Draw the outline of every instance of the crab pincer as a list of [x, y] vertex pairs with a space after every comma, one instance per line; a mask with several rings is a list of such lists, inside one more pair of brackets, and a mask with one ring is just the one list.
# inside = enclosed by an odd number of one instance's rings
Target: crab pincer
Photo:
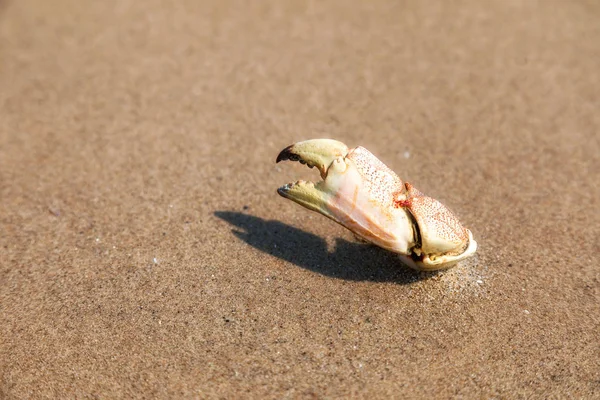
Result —
[[440, 202], [421, 193], [408, 182], [403, 182], [392, 170], [366, 149], [361, 146], [351, 149], [339, 141], [328, 139], [314, 139], [296, 143], [287, 147], [279, 153], [276, 162], [287, 160], [296, 161], [318, 169], [322, 180], [318, 182], [299, 181], [287, 184], [277, 189], [280, 195], [329, 218], [342, 225], [364, 240], [385, 249], [399, 254], [406, 265], [417, 270], [434, 270], [445, 269], [474, 254], [478, 246], [473, 237], [471, 231], [462, 226], [457, 218]]

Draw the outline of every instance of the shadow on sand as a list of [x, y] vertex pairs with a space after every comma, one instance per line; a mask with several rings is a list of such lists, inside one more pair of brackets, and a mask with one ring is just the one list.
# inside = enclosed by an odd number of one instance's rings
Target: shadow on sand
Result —
[[368, 244], [350, 242], [340, 238], [336, 239], [335, 248], [333, 252], [328, 251], [327, 244], [325, 240], [313, 234], [275, 220], [265, 220], [258, 217], [238, 212], [226, 211], [217, 211], [214, 215], [238, 228], [232, 230], [233, 234], [250, 245], [264, 252], [301, 267], [327, 276], [354, 281], [394, 282], [400, 284], [407, 284], [432, 277], [436, 273], [421, 273], [412, 270], [402, 264], [397, 255]]

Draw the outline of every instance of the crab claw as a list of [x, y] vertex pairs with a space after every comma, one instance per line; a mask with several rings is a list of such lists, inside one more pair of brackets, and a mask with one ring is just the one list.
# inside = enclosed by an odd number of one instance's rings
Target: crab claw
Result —
[[277, 158], [277, 162], [288, 159], [297, 161], [318, 167], [324, 180], [316, 183], [303, 181], [286, 184], [278, 189], [279, 194], [309, 209], [320, 213], [344, 226], [365, 240], [390, 250], [407, 254], [414, 243], [414, 234], [408, 213], [402, 208], [391, 207], [395, 192], [403, 187], [400, 178], [367, 150], [361, 147], [350, 150], [343, 143], [328, 139], [316, 139], [296, 143], [284, 149]]
[[296, 143], [282, 150], [275, 161], [293, 160], [319, 169], [322, 180], [316, 183], [304, 181], [286, 184], [278, 189], [278, 194], [311, 210], [316, 211], [342, 225], [364, 240], [403, 256], [403, 261], [410, 267], [421, 270], [432, 270], [446, 268], [474, 253], [476, 246], [470, 231], [462, 227], [456, 218], [440, 203], [420, 193], [409, 184], [403, 182], [397, 175], [365, 148], [361, 147], [350, 149], [343, 143], [329, 139], [315, 139]]

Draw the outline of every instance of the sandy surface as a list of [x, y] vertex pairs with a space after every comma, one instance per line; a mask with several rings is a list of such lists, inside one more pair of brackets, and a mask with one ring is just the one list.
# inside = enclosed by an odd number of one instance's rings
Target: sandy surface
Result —
[[[370, 398], [600, 398], [600, 155], [600, 8], [595, 1], [374, 1], [352, 6], [347, 2], [243, 2], [151, 1], [0, 0], [0, 398]], [[331, 137], [370, 149], [407, 181], [447, 204], [473, 232], [481, 247], [476, 256], [444, 274], [418, 274], [402, 266], [393, 255], [355, 241], [351, 232], [276, 195], [276, 187], [299, 178], [318, 179], [316, 173], [298, 164], [274, 164], [278, 151], [292, 142], [315, 137]]]

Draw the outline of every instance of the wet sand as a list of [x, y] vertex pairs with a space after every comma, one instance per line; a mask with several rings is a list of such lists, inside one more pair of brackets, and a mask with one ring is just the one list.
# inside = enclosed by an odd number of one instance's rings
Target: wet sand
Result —
[[[169, 2], [0, 0], [0, 398], [600, 398], [600, 185], [600, 7], [592, 1], [506, 2], [502, 1], [372, 2], [351, 6], [346, 2]], [[296, 141], [327, 136], [368, 148], [403, 178], [450, 207], [473, 232], [480, 246], [476, 256], [443, 273], [418, 273], [404, 267], [394, 255], [356, 241], [350, 231], [277, 195], [276, 187], [300, 178], [317, 180], [319, 174], [296, 163], [274, 164], [279, 150]]]

